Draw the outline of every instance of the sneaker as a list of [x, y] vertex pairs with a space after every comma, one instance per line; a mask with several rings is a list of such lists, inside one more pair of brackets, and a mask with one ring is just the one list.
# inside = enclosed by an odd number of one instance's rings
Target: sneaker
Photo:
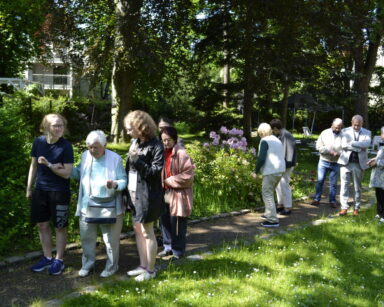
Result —
[[288, 210], [284, 209], [278, 213], [281, 215], [282, 215], [286, 216], [291, 214], [291, 210]]
[[353, 212], [353, 216], [358, 216], [359, 214], [359, 210], [357, 209], [356, 208]]
[[261, 226], [270, 228], [273, 227], [278, 227], [280, 226], [278, 222], [274, 223], [268, 222], [270, 221], [264, 221], [266, 222], [262, 222], [261, 225]]
[[105, 278], [109, 277], [115, 274], [118, 270], [118, 268], [117, 268], [113, 270], [103, 270], [101, 274], [100, 273], [100, 277]]
[[160, 257], [165, 257], [173, 254], [172, 251], [173, 250], [163, 250], [163, 251], [158, 253], [157, 256]]
[[49, 259], [45, 256], [41, 258], [39, 262], [32, 266], [31, 269], [34, 272], [40, 272], [47, 268], [48, 268], [52, 265], [53, 261], [53, 258]]
[[280, 212], [284, 210], [284, 206], [283, 205], [279, 205], [276, 209], [277, 212]]
[[143, 274], [145, 272], [146, 272], [145, 268], [144, 268], [140, 266], [136, 267], [138, 268], [128, 271], [127, 274], [129, 276], [135, 276]]
[[90, 270], [85, 269], [81, 268], [83, 269], [79, 270], [78, 275], [81, 277], [85, 277], [89, 275], [90, 271]]
[[339, 216], [346, 216], [347, 214], [347, 209], [343, 209], [339, 212]]
[[376, 214], [374, 218], [376, 219], [380, 219], [381, 218], [379, 214], [377, 214], [377, 216]]
[[338, 206], [337, 202], [330, 202], [330, 207], [333, 208], [337, 208]]
[[263, 214], [262, 216], [261, 214], [261, 218], [266, 219], [268, 218]]
[[51, 275], [60, 275], [64, 269], [65, 267], [63, 261], [59, 259], [53, 259], [53, 260], [52, 264], [48, 270], [48, 273]]
[[145, 272], [141, 274], [136, 277], [135, 278], [136, 281], [141, 282], [154, 278], [156, 276], [156, 272], [151, 272], [145, 271]]
[[384, 224], [384, 218], [380, 218], [379, 222], [380, 224]]

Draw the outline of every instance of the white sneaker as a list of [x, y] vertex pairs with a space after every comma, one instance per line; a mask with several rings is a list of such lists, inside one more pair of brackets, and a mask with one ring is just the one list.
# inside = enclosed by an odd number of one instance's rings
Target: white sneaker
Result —
[[154, 278], [156, 276], [156, 272], [155, 271], [152, 273], [148, 273], [150, 272], [146, 271], [140, 275], [136, 277], [135, 278], [136, 281], [141, 282]]
[[380, 224], [384, 223], [384, 218], [380, 218], [379, 222]]
[[106, 278], [111, 276], [116, 273], [118, 269], [116, 269], [111, 271], [107, 270], [103, 270], [101, 274], [100, 273], [100, 277]]
[[376, 219], [380, 219], [380, 215], [377, 214], [377, 216], [376, 214], [374, 218]]
[[128, 271], [127, 274], [129, 276], [135, 276], [143, 274], [145, 272], [146, 272], [145, 268], [144, 268], [140, 266], [136, 267], [138, 268]]
[[90, 270], [85, 269], [81, 268], [83, 269], [79, 270], [78, 275], [81, 277], [85, 277], [89, 275], [90, 271]]

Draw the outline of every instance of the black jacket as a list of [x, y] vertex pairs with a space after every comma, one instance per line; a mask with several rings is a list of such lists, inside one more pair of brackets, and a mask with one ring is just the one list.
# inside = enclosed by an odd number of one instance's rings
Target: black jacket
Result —
[[[136, 216], [134, 220], [141, 223], [147, 223], [155, 221], [162, 214], [164, 207], [164, 197], [161, 178], [161, 175], [164, 162], [164, 151], [162, 143], [156, 138], [150, 140], [138, 145], [139, 153], [138, 160], [134, 163], [130, 161], [128, 156], [126, 167], [126, 171], [129, 179], [129, 170], [136, 170], [138, 175], [137, 178], [136, 197], [135, 204], [134, 206], [129, 196], [128, 199], [128, 205], [133, 209]], [[139, 140], [135, 139], [131, 142], [139, 142]]]

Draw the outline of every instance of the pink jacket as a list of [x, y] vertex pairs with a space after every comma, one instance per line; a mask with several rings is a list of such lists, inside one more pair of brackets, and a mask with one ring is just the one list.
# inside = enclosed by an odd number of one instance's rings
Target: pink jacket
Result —
[[193, 203], [193, 193], [192, 188], [193, 184], [194, 172], [195, 167], [191, 159], [186, 152], [180, 145], [176, 144], [173, 148], [171, 156], [171, 176], [166, 179], [165, 166], [163, 167], [162, 176], [163, 184], [170, 188], [170, 210], [171, 216], [177, 216], [186, 217], [191, 215]]

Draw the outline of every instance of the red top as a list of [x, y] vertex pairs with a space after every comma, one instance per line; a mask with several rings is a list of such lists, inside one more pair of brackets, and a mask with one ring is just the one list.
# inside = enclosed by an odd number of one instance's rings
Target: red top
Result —
[[166, 178], [170, 177], [171, 175], [171, 160], [172, 152], [173, 148], [169, 149], [165, 149], [165, 166]]

